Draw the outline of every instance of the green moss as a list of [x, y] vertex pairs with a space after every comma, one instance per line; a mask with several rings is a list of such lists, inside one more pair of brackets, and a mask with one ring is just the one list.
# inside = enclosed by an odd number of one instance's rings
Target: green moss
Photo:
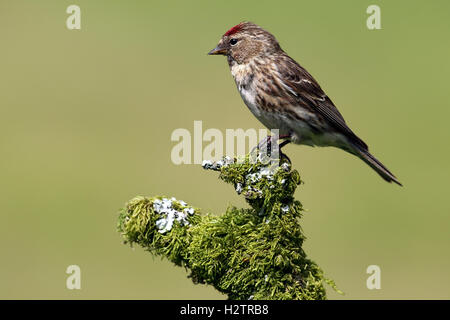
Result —
[[308, 259], [302, 248], [305, 238], [299, 223], [302, 212], [302, 204], [293, 197], [296, 187], [301, 183], [299, 172], [291, 170], [289, 162], [283, 161], [280, 166], [266, 166], [259, 162], [253, 163], [248, 156], [238, 161], [232, 161], [228, 158], [221, 162], [204, 164], [205, 168], [220, 171], [220, 179], [235, 186], [236, 191], [244, 196], [251, 208], [229, 207], [223, 215], [217, 216], [206, 214], [200, 215], [200, 210], [191, 208], [183, 202], [175, 199], [137, 197], [128, 202], [120, 214], [118, 228], [127, 243], [136, 243], [153, 254], [165, 257], [177, 265], [186, 267], [190, 272], [190, 276], [195, 283], [204, 283], [212, 285], [231, 299], [326, 299], [325, 282], [337, 290], [333, 282], [325, 278], [321, 269], [312, 260]]

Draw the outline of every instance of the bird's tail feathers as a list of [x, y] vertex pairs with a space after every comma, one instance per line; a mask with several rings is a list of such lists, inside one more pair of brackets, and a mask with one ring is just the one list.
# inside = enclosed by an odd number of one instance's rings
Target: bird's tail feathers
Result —
[[391, 172], [377, 159], [366, 149], [363, 149], [359, 147], [355, 146], [357, 156], [359, 157], [378, 173], [382, 178], [388, 182], [393, 182], [399, 185], [399, 186], [403, 186], [402, 185], [392, 172]]

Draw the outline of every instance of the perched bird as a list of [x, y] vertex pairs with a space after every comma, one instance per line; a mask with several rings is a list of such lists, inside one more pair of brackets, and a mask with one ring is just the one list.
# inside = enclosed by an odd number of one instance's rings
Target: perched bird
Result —
[[359, 157], [371, 167], [386, 181], [401, 184], [389, 170], [369, 152], [368, 147], [347, 125], [342, 116], [331, 100], [324, 92], [314, 78], [302, 67], [284, 52], [276, 39], [272, 34], [252, 22], [243, 22], [228, 30], [221, 38], [216, 48], [210, 51], [208, 55], [225, 55], [240, 94], [246, 105], [257, 119], [268, 128], [279, 130], [279, 137], [285, 139], [285, 143], [292, 143], [314, 146], [331, 146], [339, 148]]

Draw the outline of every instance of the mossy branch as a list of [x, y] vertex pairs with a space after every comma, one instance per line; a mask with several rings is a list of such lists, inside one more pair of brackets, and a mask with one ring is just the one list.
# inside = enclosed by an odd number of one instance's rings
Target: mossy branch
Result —
[[201, 214], [200, 210], [174, 198], [154, 197], [137, 197], [128, 202], [125, 208], [120, 212], [118, 227], [126, 243], [132, 244], [136, 243], [155, 255], [162, 256], [190, 271], [190, 276], [195, 283], [204, 283], [212, 285], [231, 299], [326, 299], [325, 282], [336, 289], [333, 281], [326, 279], [318, 265], [308, 258], [302, 247], [305, 238], [299, 223], [302, 213], [302, 204], [293, 197], [295, 190], [301, 182], [299, 173], [291, 168], [290, 163], [284, 160], [278, 166], [266, 165], [249, 155], [239, 161], [225, 157], [222, 161], [214, 162], [205, 161], [202, 167], [220, 172], [220, 179], [233, 185], [238, 193], [243, 195], [251, 208], [228, 207], [223, 215], [219, 216]]

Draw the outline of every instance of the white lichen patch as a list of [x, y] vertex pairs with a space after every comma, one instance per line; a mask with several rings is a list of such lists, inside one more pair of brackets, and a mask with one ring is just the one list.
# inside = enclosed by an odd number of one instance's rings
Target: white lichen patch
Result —
[[284, 162], [281, 166], [281, 167], [284, 171], [289, 172], [290, 170], [290, 164], [286, 162]]
[[243, 190], [243, 187], [241, 183], [237, 183], [235, 189], [238, 194], [241, 194]]
[[272, 169], [268, 167], [261, 167], [257, 172], [251, 173], [246, 175], [245, 179], [246, 181], [251, 183], [255, 183], [259, 182], [262, 178], [265, 178], [270, 181], [273, 180], [274, 173]]
[[[263, 196], [263, 189], [266, 188], [275, 189], [279, 183], [284, 184], [288, 181], [284, 179], [280, 182], [278, 179], [275, 183], [275, 175], [281, 170], [288, 172], [290, 171], [290, 164], [286, 163], [279, 164], [279, 162], [275, 163], [272, 162], [264, 163], [257, 158], [257, 166], [249, 166], [247, 173], [244, 177], [244, 181], [240, 182], [235, 182], [235, 190], [237, 194], [244, 194], [246, 198], [252, 198], [256, 197], [259, 198]], [[240, 159], [236, 159], [226, 156], [220, 160], [215, 162], [211, 160], [203, 160], [202, 165], [203, 169], [218, 171], [232, 164], [238, 164]]]
[[263, 192], [260, 190], [251, 186], [246, 186], [245, 189], [246, 193], [246, 197], [251, 197], [253, 195], [257, 195], [259, 197], [263, 195]]
[[209, 160], [203, 160], [202, 163], [202, 167], [205, 169], [211, 169], [211, 168], [213, 165], [213, 161]]
[[219, 170], [223, 167], [226, 167], [234, 163], [234, 161], [231, 157], [227, 156], [225, 156], [220, 160], [216, 162], [210, 161], [212, 160], [203, 160], [202, 165], [203, 168], [207, 170], [214, 170], [218, 171]]
[[290, 212], [289, 211], [289, 205], [284, 205], [286, 206], [281, 207], [281, 211], [284, 213]]
[[[175, 221], [178, 221], [180, 225], [184, 226], [189, 225], [188, 216], [194, 214], [195, 211], [194, 208], [188, 206], [184, 201], [180, 200], [180, 201], [172, 197], [171, 199], [163, 198], [154, 200], [153, 205], [154, 212], [162, 216], [161, 218], [156, 221], [156, 226], [161, 234], [171, 230]], [[177, 210], [173, 207], [175, 201], [181, 206], [184, 207], [182, 212]]]
[[178, 200], [179, 203], [183, 206], [187, 206], [187, 203], [181, 200]]
[[[240, 182], [235, 184], [235, 189], [238, 194], [244, 193], [246, 198], [260, 197], [264, 195], [260, 187], [267, 187], [272, 189], [276, 188], [277, 184], [286, 184], [287, 180], [285, 179], [279, 180], [275, 183], [274, 179], [276, 174], [281, 170], [286, 172], [290, 171], [290, 164], [284, 162], [281, 166], [272, 164], [257, 166], [255, 169], [255, 166], [251, 166], [248, 170], [243, 183]], [[264, 182], [261, 185], [260, 182]]]

